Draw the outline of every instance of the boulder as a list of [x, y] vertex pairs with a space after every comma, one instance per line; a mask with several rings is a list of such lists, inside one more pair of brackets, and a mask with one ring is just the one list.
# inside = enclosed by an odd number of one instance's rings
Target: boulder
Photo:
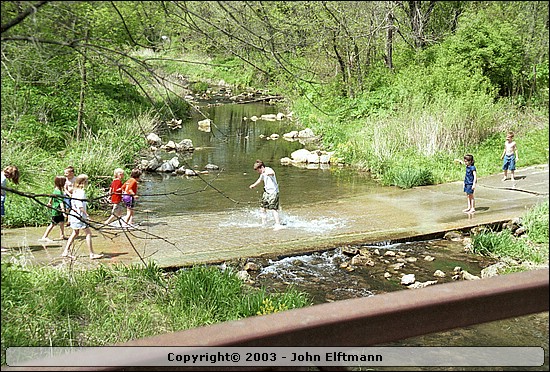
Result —
[[152, 145], [159, 146], [162, 144], [162, 140], [161, 139], [158, 135], [154, 133], [150, 133], [147, 137], [147, 141], [149, 145]]
[[293, 160], [294, 161], [300, 163], [307, 163], [307, 159], [311, 152], [305, 149], [300, 149], [291, 153], [291, 157]]
[[198, 122], [198, 128], [200, 131], [207, 132], [211, 132], [211, 120], [209, 119], [205, 119], [203, 120]]
[[410, 285], [414, 283], [416, 279], [414, 274], [406, 274], [401, 277], [401, 284], [406, 286]]

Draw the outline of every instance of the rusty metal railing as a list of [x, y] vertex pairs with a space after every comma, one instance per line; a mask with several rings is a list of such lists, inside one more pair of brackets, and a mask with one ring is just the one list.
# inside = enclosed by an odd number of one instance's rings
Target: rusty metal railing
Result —
[[[536, 313], [549, 311], [549, 269], [542, 269], [472, 281], [464, 281], [435, 285], [420, 289], [404, 290], [370, 297], [345, 300], [228, 322], [130, 341], [116, 346], [230, 346], [263, 347], [286, 346], [307, 347], [372, 346], [436, 332]], [[159, 368], [152, 370], [191, 370], [187, 367]], [[102, 367], [95, 370], [129, 370], [117, 367], [106, 368]], [[139, 365], [135, 358], [127, 365]], [[74, 368], [70, 370], [94, 370], [89, 368]], [[4, 370], [18, 370], [9, 367]], [[139, 370], [133, 366], [131, 370]], [[214, 370], [225, 369], [219, 367]]]

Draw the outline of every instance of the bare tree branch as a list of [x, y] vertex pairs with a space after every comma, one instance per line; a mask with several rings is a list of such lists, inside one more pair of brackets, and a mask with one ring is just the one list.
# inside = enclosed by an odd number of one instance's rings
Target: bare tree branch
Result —
[[42, 6], [48, 3], [50, 1], [41, 1], [29, 7], [23, 12], [17, 15], [18, 16], [9, 22], [0, 26], [0, 33], [5, 33], [3, 32], [7, 31], [14, 26], [20, 23], [26, 18], [30, 15], [34, 13]]

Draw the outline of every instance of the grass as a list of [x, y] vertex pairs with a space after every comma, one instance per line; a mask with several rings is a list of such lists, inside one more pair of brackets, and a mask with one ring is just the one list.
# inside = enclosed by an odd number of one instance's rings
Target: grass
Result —
[[522, 219], [522, 224], [526, 229], [526, 234], [517, 238], [508, 228], [498, 232], [493, 231], [483, 230], [473, 236], [472, 241], [472, 253], [495, 257], [501, 259], [511, 259], [520, 263], [548, 264], [548, 245], [549, 241], [548, 234], [549, 225], [548, 218], [549, 202], [545, 201], [536, 205], [525, 213]]
[[22, 263], [3, 263], [1, 288], [2, 320], [1, 336], [2, 364], [5, 364], [5, 351], [7, 346], [104, 346], [149, 336], [182, 330], [200, 326], [311, 305], [311, 300], [304, 294], [290, 288], [283, 293], [269, 293], [264, 289], [255, 289], [245, 285], [232, 269], [221, 270], [212, 266], [198, 266], [167, 274], [153, 263], [146, 266], [100, 266], [92, 270], [82, 270], [46, 267], [28, 267]]
[[522, 224], [526, 227], [529, 240], [535, 243], [540, 244], [548, 244], [549, 240], [549, 203], [547, 202], [545, 203], [540, 203], [535, 206], [528, 211], [523, 217]]

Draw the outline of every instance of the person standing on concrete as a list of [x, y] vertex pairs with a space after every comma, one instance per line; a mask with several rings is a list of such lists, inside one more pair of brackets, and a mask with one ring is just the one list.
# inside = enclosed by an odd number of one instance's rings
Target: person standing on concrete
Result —
[[55, 226], [58, 225], [60, 229], [60, 240], [66, 240], [67, 238], [65, 235], [65, 219], [64, 215], [65, 211], [65, 206], [63, 198], [63, 193], [66, 180], [65, 176], [55, 176], [54, 181], [54, 189], [52, 193], [53, 195], [48, 201], [47, 205], [51, 210], [51, 222], [46, 229], [42, 237], [39, 241], [44, 242], [52, 242], [52, 240], [48, 238], [48, 236]]
[[[17, 185], [19, 183], [19, 179], [20, 175], [19, 170], [16, 166], [10, 165], [4, 168], [1, 172], [1, 199], [0, 220], [0, 224], [3, 223], [5, 212], [5, 206], [6, 192], [5, 188], [7, 187], [7, 182], [8, 178], [12, 182]], [[7, 248], [2, 246], [1, 251], [3, 252], [7, 251]]]
[[87, 204], [85, 188], [88, 184], [88, 177], [86, 174], [82, 174], [77, 176], [73, 185], [71, 201], [71, 208], [69, 214], [70, 227], [74, 230], [73, 231], [69, 238], [61, 256], [64, 257], [76, 258], [71, 253], [71, 247], [82, 229], [86, 235], [86, 243], [88, 247], [90, 259], [99, 259], [103, 257], [103, 254], [97, 254], [93, 251], [92, 244], [92, 237], [87, 210]]
[[64, 186], [64, 193], [65, 197], [64, 200], [65, 208], [66, 214], [65, 212], [65, 217], [67, 221], [66, 226], [70, 225], [68, 218], [69, 214], [68, 213], [71, 208], [71, 199], [73, 190], [73, 186], [76, 179], [74, 167], [69, 165], [64, 171], [64, 175], [66, 179], [66, 182]]
[[121, 188], [122, 194], [122, 199], [126, 207], [127, 211], [126, 217], [123, 219], [126, 225], [128, 225], [123, 227], [132, 227], [135, 213], [136, 200], [138, 197], [137, 193], [138, 189], [138, 182], [141, 176], [142, 172], [140, 169], [136, 168], [131, 171], [130, 178], [123, 184]]
[[256, 172], [259, 173], [259, 177], [256, 182], [255, 182], [248, 187], [252, 189], [258, 185], [263, 181], [264, 185], [264, 191], [260, 203], [262, 223], [265, 227], [267, 216], [267, 209], [271, 210], [275, 221], [274, 230], [278, 230], [284, 227], [280, 223], [279, 211], [279, 188], [275, 173], [273, 169], [269, 167], [266, 167], [262, 160], [257, 159], [253, 167]]
[[19, 181], [20, 174], [18, 168], [15, 166], [10, 165], [5, 167], [1, 172], [1, 209], [0, 211], [2, 220], [5, 214], [5, 204], [6, 192], [4, 188], [7, 186], [7, 180], [11, 181], [17, 185]]
[[511, 176], [511, 181], [515, 181], [514, 174], [516, 166], [516, 161], [518, 161], [518, 155], [516, 142], [514, 140], [514, 133], [510, 131], [507, 135], [506, 140], [504, 144], [504, 150], [500, 158], [503, 159], [503, 164], [502, 168], [504, 172], [504, 176], [502, 181], [507, 181], [507, 173], [509, 169]]
[[471, 213], [475, 212], [475, 204], [474, 193], [477, 183], [477, 173], [476, 168], [474, 164], [475, 163], [473, 155], [468, 154], [464, 156], [464, 162], [462, 163], [466, 165], [466, 170], [464, 182], [464, 191], [467, 196], [467, 208], [462, 211], [465, 213]]
[[110, 186], [109, 193], [110, 197], [110, 201], [112, 205], [111, 215], [104, 223], [104, 225], [109, 225], [113, 221], [120, 219], [123, 213], [122, 194], [122, 187], [123, 183], [122, 181], [124, 174], [124, 170], [121, 168], [116, 168], [114, 171], [114, 178]]

